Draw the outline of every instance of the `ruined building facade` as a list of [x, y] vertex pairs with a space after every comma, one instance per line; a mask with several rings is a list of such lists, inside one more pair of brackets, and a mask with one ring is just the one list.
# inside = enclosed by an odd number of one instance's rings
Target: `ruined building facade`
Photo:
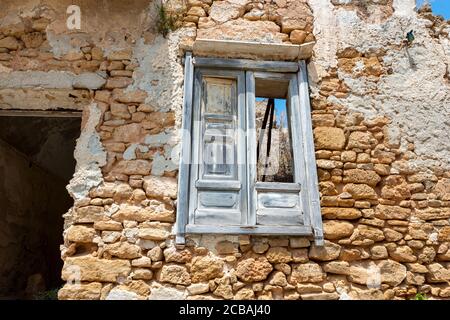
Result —
[[[0, 1], [0, 124], [0, 295], [20, 295], [59, 287], [58, 299], [412, 299], [419, 294], [435, 299], [450, 299], [450, 25], [427, 10], [417, 11], [414, 0], [207, 0], [167, 1], [163, 6], [151, 0], [69, 1]], [[320, 197], [321, 222], [311, 235], [197, 234], [180, 234], [180, 208], [187, 205], [179, 201], [180, 152], [185, 143], [181, 135], [186, 103], [186, 60], [190, 57], [300, 63], [307, 62], [308, 96], [298, 108], [310, 107], [315, 165], [316, 183]], [[76, 27], [77, 10], [67, 10], [74, 3], [81, 10], [80, 30]], [[413, 38], [405, 36], [412, 30]]]

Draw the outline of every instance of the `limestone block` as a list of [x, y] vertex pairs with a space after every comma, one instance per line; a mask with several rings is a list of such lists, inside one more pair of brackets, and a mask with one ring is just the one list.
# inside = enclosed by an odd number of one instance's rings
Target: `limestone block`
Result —
[[345, 137], [343, 129], [332, 127], [318, 127], [314, 129], [314, 141], [316, 149], [339, 150], [343, 149], [345, 145]]
[[112, 260], [105, 259], [101, 259], [88, 255], [84, 256], [72, 257], [66, 257], [62, 273], [63, 280], [68, 281], [79, 276], [79, 280], [93, 282], [97, 281], [102, 282], [116, 282], [119, 277], [125, 277], [131, 272], [130, 262], [127, 260], [120, 260], [116, 259]]

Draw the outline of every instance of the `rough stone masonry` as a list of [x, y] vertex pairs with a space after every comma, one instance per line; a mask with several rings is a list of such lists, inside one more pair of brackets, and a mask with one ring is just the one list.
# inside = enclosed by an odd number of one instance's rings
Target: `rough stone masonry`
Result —
[[[106, 1], [102, 7], [94, 1], [81, 3], [82, 30], [66, 30], [66, 9], [73, 1], [25, 1], [2, 0], [0, 14], [0, 109], [83, 110], [82, 130], [75, 152], [78, 167], [67, 189], [74, 198], [74, 205], [65, 215], [64, 244], [60, 247], [64, 266], [61, 277], [68, 283], [58, 291], [61, 299], [409, 299], [422, 292], [432, 299], [450, 299], [450, 52], [449, 23], [433, 15], [428, 7], [416, 12], [414, 0], [205, 0], [169, 1], [168, 6], [174, 12], [183, 12], [181, 27], [164, 37], [156, 30], [157, 9], [153, 0]], [[183, 92], [183, 53], [191, 49], [195, 37], [299, 44], [315, 41], [313, 56], [308, 62], [315, 144], [325, 238], [325, 247], [315, 247], [308, 238], [240, 236], [191, 236], [184, 248], [175, 248], [173, 230], [176, 214], [178, 156]], [[416, 38], [412, 44], [405, 43], [406, 32], [414, 29]], [[370, 285], [374, 269], [380, 275], [381, 286]], [[81, 280], [74, 283], [74, 274]]]

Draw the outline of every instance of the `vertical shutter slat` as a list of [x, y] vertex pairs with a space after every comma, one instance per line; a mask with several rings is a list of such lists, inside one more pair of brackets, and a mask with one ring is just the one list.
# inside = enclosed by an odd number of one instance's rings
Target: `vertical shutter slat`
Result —
[[191, 52], [187, 52], [185, 58], [184, 81], [183, 112], [182, 125], [182, 140], [180, 156], [180, 167], [178, 181], [177, 219], [176, 226], [176, 244], [185, 244], [185, 227], [188, 221], [189, 209], [188, 205], [189, 197], [189, 179], [191, 155], [191, 140], [192, 118], [192, 103], [194, 74], [194, 69]]
[[303, 60], [299, 62], [298, 82], [299, 86], [302, 127], [305, 149], [305, 154], [307, 181], [307, 186], [305, 186], [308, 191], [308, 197], [309, 203], [304, 205], [305, 207], [309, 209], [309, 215], [311, 219], [311, 225], [313, 229], [315, 241], [317, 245], [323, 245], [323, 235], [322, 220], [320, 206], [318, 183], [314, 144], [312, 127], [311, 110], [307, 74], [306, 64]]

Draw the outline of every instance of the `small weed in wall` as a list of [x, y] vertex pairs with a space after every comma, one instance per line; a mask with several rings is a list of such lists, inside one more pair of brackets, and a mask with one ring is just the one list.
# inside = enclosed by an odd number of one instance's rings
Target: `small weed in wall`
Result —
[[183, 5], [181, 9], [175, 10], [169, 9], [168, 5], [162, 2], [156, 5], [158, 17], [157, 18], [157, 28], [159, 33], [163, 35], [165, 39], [170, 32], [175, 30], [181, 26], [184, 17], [187, 10], [183, 0]]
[[158, 23], [157, 21], [158, 32], [162, 34], [164, 38], [165, 37], [166, 37], [169, 32], [174, 30], [175, 29], [174, 24], [174, 20], [172, 16], [168, 14], [166, 9], [164, 5], [163, 4], [159, 4], [157, 5], [158, 15]]
[[428, 300], [427, 296], [426, 295], [426, 294], [421, 293], [417, 293], [415, 296], [414, 300]]

